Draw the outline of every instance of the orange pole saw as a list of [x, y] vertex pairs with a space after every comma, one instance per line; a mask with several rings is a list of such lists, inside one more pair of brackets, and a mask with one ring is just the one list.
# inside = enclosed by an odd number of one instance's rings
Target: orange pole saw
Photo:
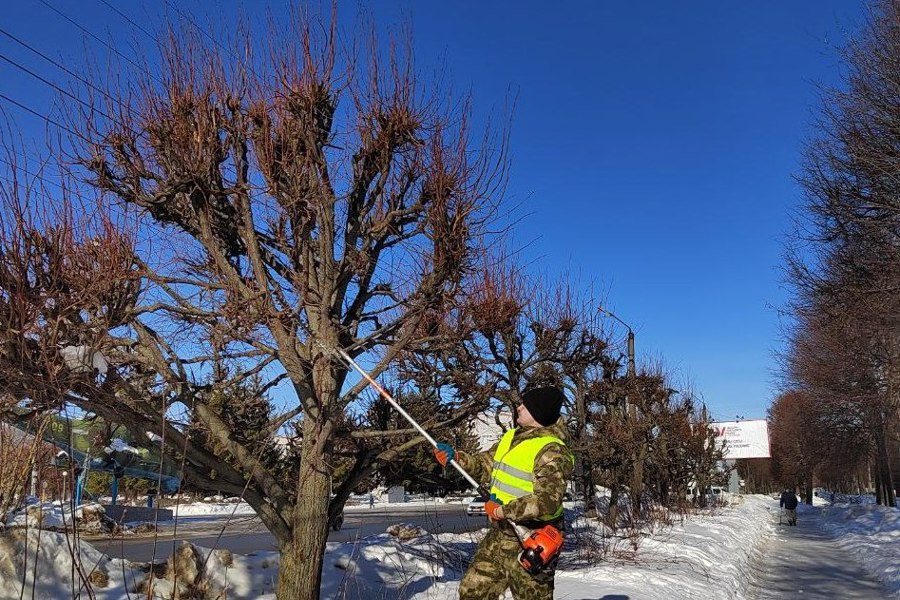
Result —
[[[518, 558], [519, 563], [529, 574], [536, 575], [549, 565], [560, 553], [563, 545], [563, 535], [559, 529], [549, 524], [533, 530], [510, 521], [522, 548]], [[355, 370], [386, 400], [436, 449], [437, 441], [408, 414], [384, 388], [362, 368], [342, 349], [336, 349], [336, 353], [347, 365]], [[488, 490], [478, 482], [454, 460], [448, 461], [467, 481], [475, 487], [484, 501], [488, 500], [490, 496]]]

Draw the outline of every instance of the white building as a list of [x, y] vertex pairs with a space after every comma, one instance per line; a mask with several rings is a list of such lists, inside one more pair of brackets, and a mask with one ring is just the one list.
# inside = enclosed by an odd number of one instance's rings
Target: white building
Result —
[[[472, 432], [480, 441], [480, 450], [485, 451], [498, 442], [502, 436], [505, 430], [498, 425], [495, 416], [496, 412], [492, 409], [477, 416], [472, 423]], [[508, 407], [503, 406], [499, 414], [499, 420], [507, 430], [513, 426], [511, 412]]]

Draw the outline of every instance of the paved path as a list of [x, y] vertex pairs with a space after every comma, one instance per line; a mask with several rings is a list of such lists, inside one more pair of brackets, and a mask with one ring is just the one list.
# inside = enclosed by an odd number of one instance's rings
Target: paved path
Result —
[[[765, 556], [755, 566], [756, 579], [753, 598], [758, 600], [793, 599], [875, 600], [889, 597], [880, 584], [871, 577], [821, 529], [821, 509], [802, 506], [798, 512], [798, 526], [776, 525], [776, 533], [768, 542], [763, 551]], [[778, 508], [776, 503], [773, 513], [777, 519]]]

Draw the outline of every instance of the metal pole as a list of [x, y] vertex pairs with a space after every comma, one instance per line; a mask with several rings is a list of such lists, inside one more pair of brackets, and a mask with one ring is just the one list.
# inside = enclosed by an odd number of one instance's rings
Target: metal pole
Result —
[[[627, 380], [630, 384], [636, 376], [635, 353], [635, 336], [632, 328], [615, 314], [602, 307], [598, 307], [598, 312], [605, 314], [617, 321], [627, 329], [627, 355], [628, 361], [626, 375]], [[627, 397], [626, 399], [626, 407], [628, 404]], [[635, 407], [628, 407], [632, 410]]]
[[632, 330], [628, 327], [628, 339], [627, 343], [628, 361], [628, 369], [627, 373], [630, 378], [634, 378], [636, 373], [635, 366], [635, 351], [634, 334]]
[[627, 342], [628, 368], [627, 374], [632, 377], [635, 375], [635, 354], [634, 333], [631, 327], [616, 315], [610, 311], [602, 307], [598, 307], [598, 312], [605, 314], [617, 321], [626, 328], [628, 333]]
[[111, 486], [111, 506], [115, 506], [117, 502], [118, 490], [119, 480], [114, 474]]
[[82, 471], [76, 479], [75, 494], [73, 500], [75, 508], [81, 505], [81, 500], [82, 496], [85, 471]]
[[82, 469], [80, 473], [76, 478], [75, 487], [74, 506], [76, 507], [81, 505], [84, 488], [89, 470], [90, 460], [90, 454], [86, 453], [84, 457]]
[[[629, 395], [636, 377], [634, 332], [631, 327], [611, 311], [598, 306], [598, 311], [606, 314], [620, 323], [627, 329], [627, 354], [628, 362], [626, 376], [627, 387], [625, 396], [624, 419], [633, 423], [637, 421], [637, 408], [636, 403], [630, 401]], [[632, 458], [632, 469], [633, 469], [631, 490], [633, 511], [640, 512], [643, 481], [643, 465], [636, 449]]]
[[[350, 366], [355, 370], [410, 423], [429, 443], [433, 447], [437, 448], [437, 441], [408, 414], [384, 388], [363, 369], [342, 349], [335, 349], [339, 356]], [[481, 485], [454, 460], [448, 462], [471, 484], [484, 496], [487, 496], [486, 492]]]

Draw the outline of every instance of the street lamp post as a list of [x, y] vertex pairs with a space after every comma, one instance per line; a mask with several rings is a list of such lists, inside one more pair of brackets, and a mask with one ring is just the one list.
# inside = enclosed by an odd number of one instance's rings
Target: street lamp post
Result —
[[634, 333], [631, 327], [616, 315], [610, 311], [602, 307], [598, 307], [598, 312], [606, 315], [617, 321], [627, 329], [627, 354], [628, 362], [626, 376], [629, 383], [632, 382], [636, 374], [635, 359], [635, 338]]
[[[625, 410], [624, 417], [630, 428], [636, 426], [637, 420], [637, 407], [635, 402], [629, 402], [629, 395], [633, 390], [636, 375], [634, 333], [632, 328], [614, 313], [602, 307], [598, 307], [598, 312], [611, 317], [625, 327], [628, 333], [627, 338], [627, 353], [628, 363], [626, 377]], [[643, 489], [643, 464], [646, 448], [632, 447], [632, 470], [631, 493], [632, 511], [634, 515], [641, 514], [641, 497]], [[612, 509], [612, 501], [609, 509]]]

